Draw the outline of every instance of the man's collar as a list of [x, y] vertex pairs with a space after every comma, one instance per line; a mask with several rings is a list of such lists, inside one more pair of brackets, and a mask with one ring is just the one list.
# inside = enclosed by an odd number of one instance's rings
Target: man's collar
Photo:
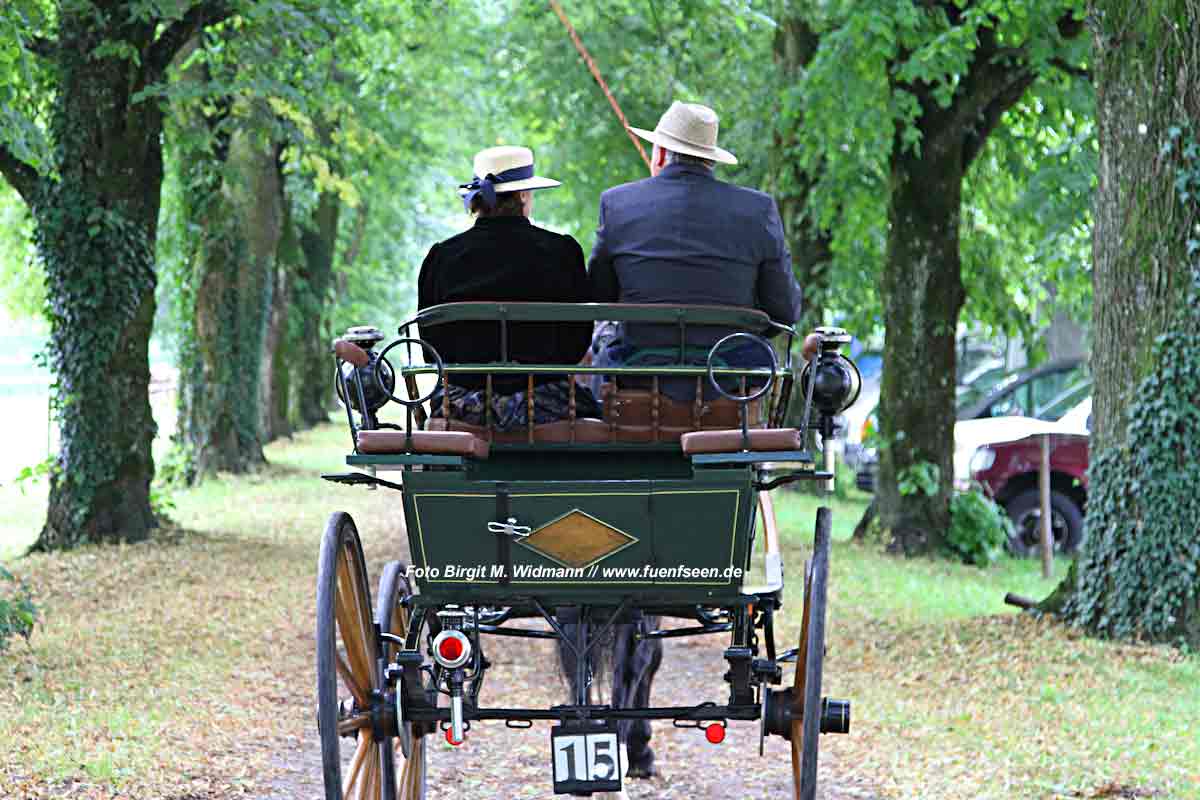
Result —
[[674, 178], [685, 174], [694, 175], [698, 175], [709, 178], [715, 178], [713, 170], [702, 165], [683, 162], [677, 162], [666, 165], [659, 173], [659, 177]]
[[491, 226], [495, 225], [499, 226], [514, 225], [527, 225], [531, 224], [529, 218], [523, 215], [518, 215], [514, 216], [506, 216], [476, 217], [475, 226]]

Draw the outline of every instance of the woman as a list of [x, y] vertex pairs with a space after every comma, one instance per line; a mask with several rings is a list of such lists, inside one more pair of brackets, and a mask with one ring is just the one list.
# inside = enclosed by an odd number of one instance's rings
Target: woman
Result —
[[[474, 157], [474, 180], [459, 187], [465, 209], [476, 217], [472, 228], [432, 247], [420, 270], [418, 308], [464, 301], [495, 301], [588, 302], [590, 298], [582, 250], [574, 238], [539, 228], [530, 222], [534, 190], [558, 187], [560, 182], [535, 175], [531, 149], [506, 145], [483, 150]], [[521, 363], [577, 364], [590, 345], [591, 322], [573, 323], [509, 323], [509, 360]], [[480, 321], [432, 326], [421, 334], [447, 363], [487, 363], [501, 361], [498, 322]], [[523, 375], [493, 377], [492, 424], [499, 431], [527, 426], [527, 378]], [[449, 388], [450, 416], [479, 426], [487, 423], [484, 375], [455, 374]], [[567, 417], [569, 385], [565, 377], [535, 376], [535, 424]], [[598, 417], [601, 411], [590, 391], [579, 385], [576, 392], [577, 417]], [[443, 415], [441, 392], [433, 398], [433, 416]]]

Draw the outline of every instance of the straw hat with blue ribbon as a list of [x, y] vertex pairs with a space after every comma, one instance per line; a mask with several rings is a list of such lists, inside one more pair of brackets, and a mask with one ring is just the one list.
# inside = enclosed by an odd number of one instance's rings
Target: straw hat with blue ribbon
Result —
[[495, 207], [497, 194], [556, 187], [562, 184], [558, 181], [534, 175], [533, 151], [528, 148], [517, 146], [498, 146], [479, 151], [474, 158], [474, 179], [458, 188], [465, 207], [469, 212], [474, 198], [479, 196], [488, 208]]

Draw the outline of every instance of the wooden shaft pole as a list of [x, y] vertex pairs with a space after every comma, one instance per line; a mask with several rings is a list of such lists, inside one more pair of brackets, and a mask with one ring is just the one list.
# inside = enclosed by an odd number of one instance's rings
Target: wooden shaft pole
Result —
[[1041, 438], [1041, 465], [1039, 475], [1040, 505], [1040, 530], [1043, 578], [1050, 578], [1053, 574], [1053, 555], [1052, 516], [1050, 482], [1050, 434], [1044, 434]]

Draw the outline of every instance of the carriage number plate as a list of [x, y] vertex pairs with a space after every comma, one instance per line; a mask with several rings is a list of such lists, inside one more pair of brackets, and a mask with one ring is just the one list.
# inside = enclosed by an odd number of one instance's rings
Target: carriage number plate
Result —
[[612, 725], [599, 728], [593, 727], [583, 730], [577, 727], [555, 726], [551, 731], [553, 782], [554, 794], [604, 791], [613, 792], [621, 790], [621, 772], [619, 764], [619, 751], [616, 727]]

